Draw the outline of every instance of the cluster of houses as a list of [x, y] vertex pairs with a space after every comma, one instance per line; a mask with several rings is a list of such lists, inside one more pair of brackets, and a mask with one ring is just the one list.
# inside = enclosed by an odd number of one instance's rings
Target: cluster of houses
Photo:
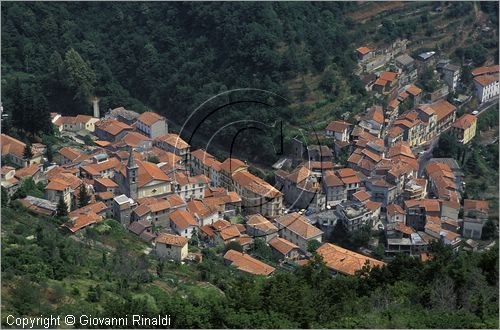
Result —
[[[407, 40], [398, 40], [386, 49], [377, 51], [364, 46], [356, 49], [360, 63], [360, 72], [369, 90], [388, 101], [386, 106], [374, 105], [356, 118], [356, 124], [333, 120], [325, 129], [326, 145], [306, 145], [294, 138], [294, 159], [275, 170], [275, 186], [251, 173], [247, 163], [235, 158], [219, 160], [204, 149], [191, 150], [191, 146], [176, 133], [171, 132], [166, 118], [154, 112], [137, 113], [122, 107], [110, 110], [101, 118], [99, 114], [98, 101], [94, 101], [94, 115], [63, 116], [57, 113], [51, 113], [53, 126], [61, 133], [92, 138], [92, 145], [66, 146], [59, 150], [55, 163], [48, 165], [44, 157], [46, 147], [41, 144], [28, 145], [8, 135], [1, 134], [1, 154], [10, 164], [1, 167], [1, 186], [12, 196], [27, 176], [45, 185], [44, 198], [28, 196], [20, 201], [27, 209], [54, 216], [62, 202], [66, 206], [69, 220], [61, 227], [76, 235], [107, 218], [113, 218], [135, 235], [154, 245], [158, 257], [180, 261], [192, 258], [188, 248], [193, 239], [204, 247], [238, 242], [243, 251], [229, 250], [224, 254], [225, 262], [244, 272], [268, 276], [277, 269], [252, 255], [252, 244], [259, 238], [271, 248], [274, 260], [305, 264], [311, 255], [310, 245], [320, 245], [317, 250], [332, 273], [351, 275], [365, 266], [383, 266], [383, 262], [323, 241], [340, 224], [348, 233], [367, 227], [385, 230], [385, 252], [387, 256], [402, 252], [425, 257], [428, 243], [439, 238], [457, 250], [462, 246], [462, 238], [479, 239], [488, 216], [488, 202], [465, 199], [462, 208], [463, 174], [454, 159], [432, 159], [422, 165], [412, 150], [448, 130], [464, 145], [475, 136], [477, 117], [468, 114], [456, 119], [457, 108], [443, 97], [459, 85], [460, 68], [444, 60], [436, 64], [446, 87], [427, 94], [413, 84], [421, 67], [434, 64], [434, 52], [422, 53], [417, 60], [406, 54]], [[498, 66], [478, 68], [472, 71], [479, 101], [485, 102], [498, 95]], [[90, 202], [82, 207], [79, 201], [83, 190], [90, 196]], [[338, 166], [338, 159], [347, 153], [346, 166]], [[375, 72], [381, 68], [390, 66], [390, 70]]]
[[[93, 136], [94, 146], [63, 147], [59, 151], [55, 163], [48, 165], [44, 159], [45, 146], [38, 144], [32, 145], [32, 158], [26, 159], [26, 144], [12, 137], [2, 134], [1, 139], [2, 153], [14, 166], [2, 166], [2, 185], [12, 196], [19, 187], [24, 177], [31, 177], [36, 182], [43, 182], [45, 187], [44, 198], [29, 196], [19, 201], [27, 208], [53, 217], [62, 201], [67, 208], [69, 220], [61, 226], [70, 233], [78, 235], [88, 227], [100, 222], [106, 218], [113, 218], [142, 239], [153, 244], [159, 257], [177, 260], [189, 259], [188, 244], [195, 234], [203, 246], [213, 246], [236, 241], [245, 249], [242, 253], [231, 250], [225, 255], [226, 261], [243, 270], [255, 274], [272, 272], [273, 268], [262, 263], [246, 253], [256, 238], [260, 238], [268, 244], [277, 260], [298, 260], [307, 258], [308, 243], [312, 240], [322, 241], [323, 232], [302, 215], [297, 213], [283, 214], [283, 193], [262, 179], [250, 173], [246, 162], [233, 158], [220, 161], [201, 148], [192, 152], [189, 144], [178, 135], [169, 131], [166, 118], [150, 111], [140, 114], [118, 107], [110, 111], [102, 118], [83, 116], [70, 117], [52, 113], [52, 123], [61, 132], [76, 132], [81, 135]], [[79, 199], [83, 188], [90, 197], [90, 203], [80, 208]], [[229, 221], [235, 217], [244, 220], [237, 224]]]
[[[430, 103], [446, 98], [448, 94], [457, 91], [460, 85], [461, 70], [460, 66], [453, 64], [447, 59], [437, 60], [436, 52], [432, 51], [421, 53], [415, 59], [406, 53], [408, 41], [405, 39], [397, 41], [385, 48], [377, 49], [365, 46], [356, 49], [359, 67], [358, 74], [365, 84], [365, 88], [381, 98], [388, 97], [388, 110], [392, 110], [408, 99], [413, 108], [422, 101]], [[475, 94], [479, 102], [486, 102], [499, 96], [499, 72], [498, 65], [477, 67], [471, 71], [473, 79]], [[435, 71], [439, 78], [433, 90], [423, 94], [421, 89], [413, 85], [419, 74], [430, 68]]]

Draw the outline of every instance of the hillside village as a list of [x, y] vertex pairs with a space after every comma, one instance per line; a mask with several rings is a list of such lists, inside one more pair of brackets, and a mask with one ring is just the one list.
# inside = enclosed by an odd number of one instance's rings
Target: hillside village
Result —
[[[89, 228], [110, 217], [148, 243], [160, 259], [198, 262], [202, 257], [198, 249], [225, 245], [224, 261], [244, 272], [269, 276], [277, 269], [251, 253], [257, 239], [269, 246], [278, 265], [299, 265], [307, 263], [314, 252], [320, 255], [333, 274], [353, 275], [365, 266], [380, 266], [397, 253], [406, 253], [425, 261], [432, 256], [426, 252], [430, 241], [441, 239], [456, 251], [463, 248], [476, 249], [488, 216], [489, 206], [487, 201], [464, 199], [464, 173], [454, 158], [432, 158], [432, 151], [439, 136], [445, 132], [451, 133], [460, 144], [466, 145], [476, 136], [477, 116], [487, 107], [457, 117], [458, 107], [474, 98], [479, 104], [488, 105], [498, 101], [498, 64], [471, 69], [474, 94], [449, 98], [450, 93], [462, 91], [460, 67], [445, 59], [438, 59], [433, 52], [422, 53], [415, 59], [405, 53], [407, 40], [399, 40], [386, 49], [373, 49], [365, 45], [355, 50], [359, 60], [359, 75], [365, 86], [380, 102], [359, 115], [356, 124], [334, 119], [324, 129], [325, 145], [310, 145], [294, 139], [294, 153], [287, 156], [289, 166], [275, 169], [275, 186], [250, 172], [250, 165], [237, 158], [217, 159], [202, 148], [194, 151], [184, 139], [169, 128], [168, 119], [154, 112], [137, 113], [122, 107], [110, 110], [101, 116], [98, 101], [94, 100], [94, 114], [71, 116], [51, 112], [51, 120], [57, 133], [74, 141], [73, 146], [62, 146], [53, 164], [46, 164], [46, 146], [40, 143], [28, 145], [8, 135], [1, 134], [2, 155], [9, 163], [1, 167], [2, 188], [12, 197], [26, 179], [44, 186], [44, 198], [27, 196], [19, 200], [23, 206], [36, 212], [68, 219], [60, 227], [70, 235], [81, 235]], [[365, 228], [383, 233], [371, 245], [373, 250], [351, 251], [332, 243], [330, 237], [340, 226], [347, 234]], [[425, 92], [415, 84], [420, 74], [430, 68], [440, 76], [436, 89]], [[372, 253], [378, 245], [383, 245], [384, 252], [376, 258]], [[339, 161], [343, 154], [348, 155], [345, 167]]]

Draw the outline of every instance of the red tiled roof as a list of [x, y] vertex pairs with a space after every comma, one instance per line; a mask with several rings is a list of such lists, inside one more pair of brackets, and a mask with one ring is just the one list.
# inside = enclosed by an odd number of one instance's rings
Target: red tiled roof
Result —
[[329, 124], [326, 128], [326, 130], [335, 132], [339, 132], [339, 133], [343, 132], [347, 129], [348, 129], [351, 124], [348, 123], [343, 121], [333, 121], [329, 123]]
[[291, 250], [296, 249], [298, 249], [298, 246], [287, 240], [276, 236], [277, 237], [275, 237], [269, 241], [269, 245], [279, 252], [283, 255], [284, 255], [288, 254]]
[[474, 81], [481, 85], [482, 87], [487, 86], [495, 82], [498, 82], [499, 78], [498, 75], [481, 75], [483, 76], [474, 77]]
[[355, 275], [356, 271], [361, 270], [366, 265], [373, 267], [377, 266], [381, 267], [386, 264], [383, 262], [343, 248], [329, 243], [326, 243], [319, 248], [318, 248], [316, 252], [323, 257], [327, 267], [342, 274], [351, 275]]
[[164, 233], [160, 233], [158, 237], [156, 237], [156, 243], [172, 245], [181, 247], [185, 246], [188, 242], [188, 239], [182, 236], [175, 235]]
[[415, 96], [419, 95], [422, 91], [423, 90], [414, 85], [410, 85], [407, 89], [406, 92], [414, 96]]
[[136, 119], [141, 122], [148, 126], [150, 126], [157, 122], [157, 121], [164, 120], [165, 120], [165, 118], [154, 112], [144, 112]]
[[498, 65], [488, 66], [479, 67], [472, 70], [471, 73], [474, 76], [479, 76], [485, 74], [498, 73], [499, 71], [499, 67]]
[[277, 218], [276, 221], [281, 227], [285, 227], [292, 231], [301, 237], [306, 239], [316, 237], [322, 235], [322, 231], [316, 227], [308, 223], [306, 218], [301, 215], [297, 213], [288, 213], [290, 214], [283, 215]]
[[464, 130], [470, 128], [477, 120], [476, 116], [469, 114], [464, 114], [464, 115], [455, 121], [452, 126], [458, 128], [459, 128]]
[[370, 52], [373, 51], [369, 48], [364, 46], [362, 47], [360, 47], [356, 49], [357, 52], [363, 55], [365, 55]]
[[170, 220], [172, 222], [176, 225], [175, 226], [181, 230], [183, 230], [189, 227], [190, 226], [197, 226], [198, 224], [197, 222], [192, 215], [188, 212], [184, 210], [175, 210], [169, 214]]
[[224, 259], [230, 261], [232, 265], [236, 266], [240, 270], [251, 274], [258, 275], [269, 275], [274, 272], [275, 268], [272, 267], [246, 254], [233, 250], [228, 250], [224, 256]]
[[448, 102], [447, 100], [441, 100], [429, 106], [435, 111], [435, 112], [437, 116], [437, 120], [438, 122], [449, 115], [455, 111], [456, 111], [456, 107]]

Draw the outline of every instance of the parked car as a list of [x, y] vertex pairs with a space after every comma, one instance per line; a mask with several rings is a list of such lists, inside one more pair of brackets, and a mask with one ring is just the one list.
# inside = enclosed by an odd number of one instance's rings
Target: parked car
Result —
[[476, 110], [475, 109], [472, 113], [473, 115], [477, 115], [479, 112]]

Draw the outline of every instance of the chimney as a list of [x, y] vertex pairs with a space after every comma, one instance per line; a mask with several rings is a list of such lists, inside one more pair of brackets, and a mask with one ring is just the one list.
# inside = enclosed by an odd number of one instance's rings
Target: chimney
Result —
[[92, 101], [93, 107], [93, 117], [98, 118], [99, 120], [100, 116], [99, 103], [99, 98], [97, 97], [93, 97]]

